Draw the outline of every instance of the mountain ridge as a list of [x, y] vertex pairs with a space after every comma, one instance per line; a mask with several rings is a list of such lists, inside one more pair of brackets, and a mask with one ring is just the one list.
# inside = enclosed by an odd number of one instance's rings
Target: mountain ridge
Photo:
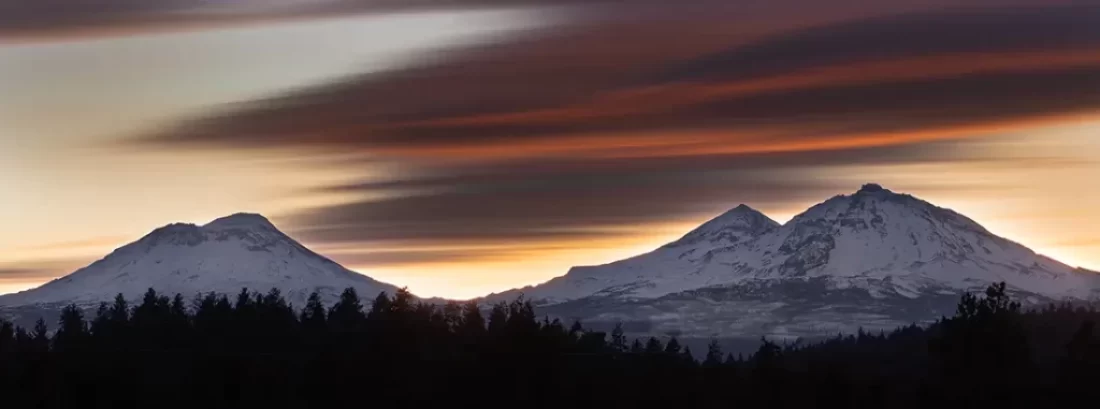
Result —
[[111, 300], [118, 292], [129, 298], [136, 298], [149, 288], [168, 294], [179, 293], [187, 297], [209, 292], [234, 293], [243, 288], [265, 292], [273, 288], [279, 288], [288, 300], [296, 305], [304, 305], [309, 294], [317, 291], [327, 303], [334, 302], [346, 287], [355, 288], [364, 297], [373, 297], [382, 291], [395, 292], [397, 287], [352, 271], [302, 245], [282, 232], [264, 216], [252, 213], [236, 213], [204, 224], [174, 223], [157, 228], [137, 240], [116, 249], [104, 257], [72, 273], [32, 289], [0, 296], [0, 306], [10, 307], [43, 304], [67, 304], [90, 305]]
[[[715, 240], [675, 241], [641, 255], [601, 265], [572, 267], [567, 274], [541, 284], [489, 295], [487, 302], [525, 296], [549, 311], [590, 321], [606, 320], [664, 322], [673, 317], [684, 326], [710, 327], [707, 321], [728, 323], [715, 333], [735, 332], [752, 317], [734, 317], [738, 309], [766, 316], [778, 323], [795, 321], [810, 325], [816, 320], [842, 327], [861, 324], [848, 318], [876, 316], [888, 327], [937, 318], [936, 311], [949, 313], [958, 295], [1003, 281], [1027, 302], [1038, 303], [1059, 300], [1096, 300], [1100, 276], [1069, 266], [992, 233], [968, 217], [907, 194], [896, 193], [876, 184], [866, 184], [853, 194], [835, 196], [813, 206], [784, 223], [733, 241], [724, 241], [721, 232], [707, 231]], [[822, 316], [818, 311], [847, 310], [851, 313]], [[783, 331], [798, 333], [813, 332], [804, 325]], [[928, 316], [911, 313], [915, 305], [922, 305]], [[693, 317], [685, 317], [683, 311], [698, 308]], [[763, 322], [753, 328], [771, 331]], [[707, 302], [708, 297], [725, 301], [717, 304]], [[741, 234], [745, 231], [735, 228], [730, 234]]]
[[[895, 193], [876, 184], [866, 184], [853, 194], [837, 195], [811, 207], [781, 225], [744, 203], [720, 214], [678, 238], [647, 253], [601, 265], [572, 267], [566, 274], [541, 284], [483, 296], [482, 302], [510, 301], [521, 296], [535, 302], [543, 313], [593, 322], [637, 322], [647, 332], [662, 331], [701, 335], [758, 335], [762, 333], [802, 336], [861, 327], [888, 329], [949, 314], [960, 293], [980, 290], [990, 283], [1003, 281], [1025, 303], [1097, 299], [1098, 275], [1085, 269], [1071, 267], [994, 234], [966, 216], [907, 194]], [[353, 287], [365, 298], [397, 287], [351, 271], [312, 251], [286, 235], [261, 214], [236, 213], [202, 225], [175, 223], [160, 227], [84, 268], [31, 290], [0, 296], [0, 308], [68, 304], [87, 306], [112, 299], [118, 292], [134, 300], [150, 287], [165, 294], [236, 293], [242, 288], [263, 291], [278, 287], [292, 304], [302, 306], [310, 293], [317, 291], [327, 303], [333, 302], [344, 288]]]
[[675, 247], [694, 244], [699, 241], [706, 240], [713, 242], [719, 241], [731, 244], [762, 234], [781, 225], [762, 213], [744, 204], [743, 203], [707, 221], [675, 241], [666, 244], [661, 247]]

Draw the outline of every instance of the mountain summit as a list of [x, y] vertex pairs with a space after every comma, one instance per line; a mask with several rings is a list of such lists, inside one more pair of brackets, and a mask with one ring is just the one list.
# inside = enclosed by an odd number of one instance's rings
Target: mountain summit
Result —
[[712, 219], [693, 230], [675, 242], [670, 243], [665, 247], [675, 247], [696, 246], [703, 242], [712, 247], [737, 244], [742, 241], [749, 240], [766, 233], [781, 225], [758, 211], [742, 204]]
[[237, 213], [226, 217], [218, 218], [202, 227], [209, 229], [230, 228], [246, 228], [259, 229], [278, 230], [266, 217], [259, 214], [249, 213]]
[[1037, 254], [1021, 245], [995, 235], [967, 217], [906, 194], [897, 194], [877, 184], [867, 184], [853, 194], [836, 196], [810, 208], [781, 226], [747, 206], [740, 206], [708, 222], [678, 240], [645, 254], [600, 266], [573, 267], [568, 273], [543, 284], [489, 297], [524, 295], [553, 312], [590, 320], [642, 321], [672, 331], [699, 330], [713, 334], [775, 332], [806, 335], [822, 331], [831, 333], [856, 326], [889, 328], [950, 314], [960, 294], [1003, 281], [1027, 302], [1069, 299], [1092, 299], [1099, 284], [1098, 277]]
[[201, 293], [213, 292], [234, 294], [243, 288], [263, 292], [276, 288], [282, 291], [287, 300], [302, 307], [310, 293], [317, 291], [327, 303], [334, 302], [346, 287], [355, 288], [362, 297], [373, 297], [382, 291], [395, 292], [395, 287], [351, 271], [332, 261], [311, 251], [280, 231], [266, 218], [257, 214], [240, 213], [220, 218], [201, 226], [190, 224], [172, 224], [156, 229], [141, 239], [117, 249], [102, 259], [82, 269], [33, 289], [0, 297], [0, 307], [64, 304], [92, 305], [113, 299], [120, 292], [129, 299], [140, 297], [147, 289], [152, 288], [163, 294], [181, 294], [189, 298]]

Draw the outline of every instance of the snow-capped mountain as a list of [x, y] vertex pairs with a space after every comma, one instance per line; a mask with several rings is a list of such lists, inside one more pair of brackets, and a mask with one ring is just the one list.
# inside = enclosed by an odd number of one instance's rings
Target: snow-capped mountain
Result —
[[514, 290], [489, 297], [495, 299], [511, 299], [521, 294], [543, 304], [561, 302], [591, 296], [607, 296], [654, 297], [674, 292], [720, 284], [709, 277], [689, 272], [699, 271], [710, 262], [715, 251], [750, 242], [761, 236], [775, 231], [780, 225], [761, 213], [745, 205], [740, 205], [705, 223], [677, 240], [648, 253], [607, 265], [574, 267], [564, 276], [558, 277], [538, 286]]
[[243, 288], [263, 292], [278, 287], [288, 301], [301, 307], [311, 292], [317, 291], [326, 302], [334, 302], [345, 288], [354, 287], [362, 297], [373, 297], [382, 291], [393, 293], [396, 287], [351, 271], [332, 261], [311, 251], [281, 232], [262, 215], [241, 213], [221, 218], [201, 226], [190, 224], [172, 224], [157, 229], [137, 241], [124, 246], [86, 267], [33, 289], [0, 297], [0, 307], [73, 304], [89, 306], [112, 300], [118, 292], [130, 299], [138, 299], [147, 289], [152, 288], [163, 294], [181, 294], [189, 298], [201, 293], [213, 292], [235, 294]]
[[934, 319], [951, 312], [961, 292], [982, 290], [990, 284], [1003, 281], [1026, 302], [1036, 303], [1064, 299], [1091, 300], [1100, 282], [1099, 275], [1067, 266], [993, 234], [969, 218], [908, 195], [895, 193], [871, 183], [854, 194], [837, 196], [815, 206], [781, 226], [743, 204], [675, 241], [646, 254], [604, 265], [572, 268], [567, 274], [540, 285], [489, 296], [490, 300], [524, 295], [552, 313], [594, 320], [635, 322], [668, 330], [723, 334], [757, 332], [802, 334], [831, 333], [860, 326], [885, 328]]

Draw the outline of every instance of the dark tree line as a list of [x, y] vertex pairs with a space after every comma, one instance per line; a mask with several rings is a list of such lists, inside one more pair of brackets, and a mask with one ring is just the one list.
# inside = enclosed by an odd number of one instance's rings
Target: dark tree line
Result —
[[910, 326], [885, 334], [857, 333], [807, 345], [780, 345], [766, 340], [750, 358], [724, 354], [717, 342], [712, 342], [699, 361], [675, 339], [627, 339], [620, 326], [608, 334], [537, 316], [531, 304], [521, 300], [493, 305], [486, 317], [476, 303], [425, 304], [404, 290], [365, 301], [349, 288], [337, 303], [327, 309], [315, 293], [301, 311], [289, 306], [277, 290], [264, 294], [244, 290], [235, 297], [210, 294], [186, 302], [180, 295], [170, 298], [149, 290], [137, 306], [120, 296], [88, 317], [77, 306], [66, 307], [53, 333], [42, 321], [29, 331], [0, 320], [0, 406], [21, 408], [328, 407], [589, 408], [699, 407], [703, 408], [848, 407], [1065, 407], [1100, 397], [1090, 383], [1100, 367], [1100, 342], [1094, 327], [1100, 312], [1063, 305], [1025, 313], [1006, 294], [1003, 284], [989, 288], [983, 296], [964, 295], [956, 314], [926, 328]]

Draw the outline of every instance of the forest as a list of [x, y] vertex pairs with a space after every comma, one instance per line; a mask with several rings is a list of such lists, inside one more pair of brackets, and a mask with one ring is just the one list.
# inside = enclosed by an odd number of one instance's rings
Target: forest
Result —
[[287, 304], [277, 289], [264, 294], [243, 290], [235, 297], [207, 293], [188, 301], [181, 295], [169, 297], [151, 290], [134, 306], [121, 296], [86, 317], [80, 307], [68, 306], [53, 330], [42, 320], [31, 330], [0, 321], [0, 406], [20, 408], [127, 408], [350, 407], [407, 408], [443, 407], [472, 408], [784, 408], [829, 407], [906, 408], [971, 406], [998, 407], [1066, 407], [1100, 398], [1090, 376], [1100, 369], [1100, 340], [1094, 330], [1100, 311], [1066, 304], [1025, 311], [998, 284], [977, 295], [963, 295], [954, 314], [928, 326], [908, 326], [889, 333], [844, 335], [811, 344], [780, 345], [764, 339], [752, 356], [724, 355], [717, 341], [695, 356], [675, 339], [626, 339], [620, 327], [609, 333], [587, 330], [581, 325], [538, 316], [531, 303], [520, 300], [484, 308], [473, 302], [438, 305], [421, 302], [405, 290], [364, 301], [352, 288], [344, 291], [339, 302], [327, 309], [315, 293], [301, 310]]

